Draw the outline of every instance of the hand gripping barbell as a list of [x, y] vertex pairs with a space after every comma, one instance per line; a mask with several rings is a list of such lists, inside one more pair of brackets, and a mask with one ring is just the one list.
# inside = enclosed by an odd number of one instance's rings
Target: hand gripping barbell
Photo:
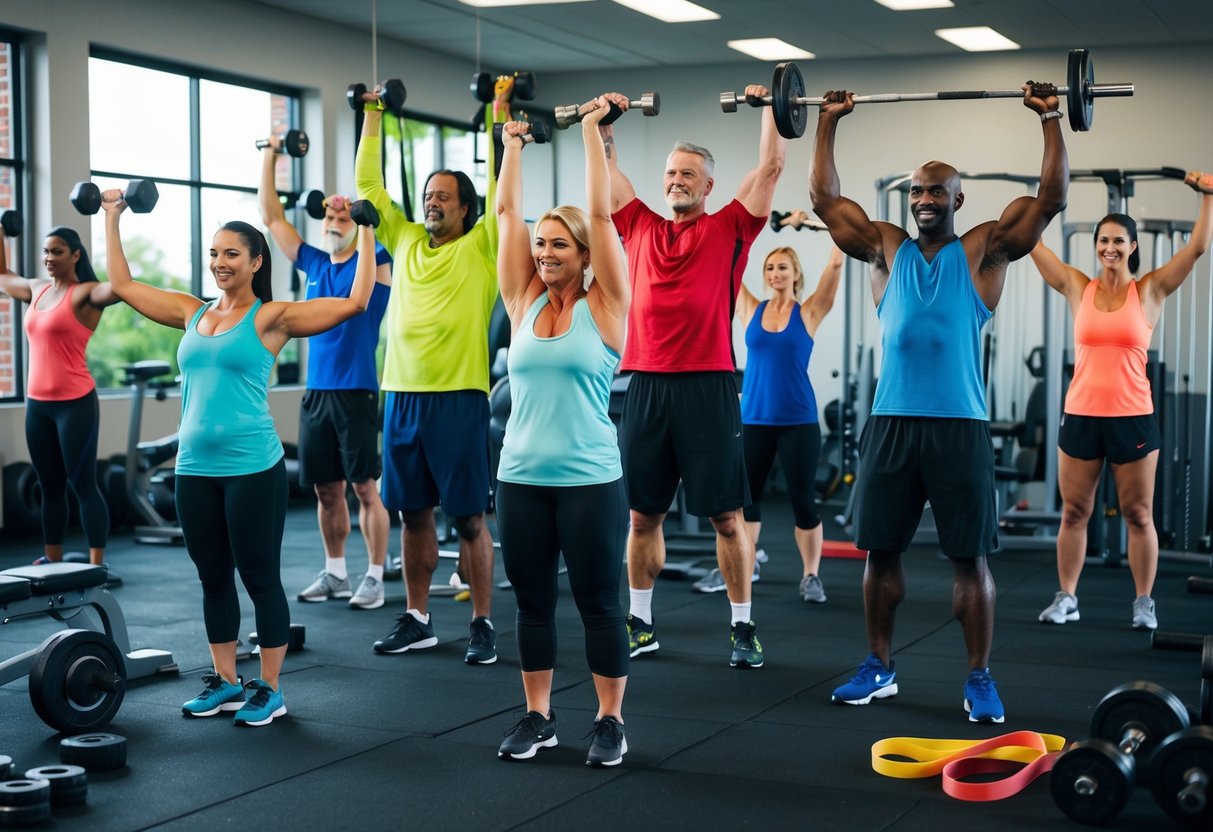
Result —
[[[807, 108], [825, 103], [823, 97], [806, 97], [803, 78], [795, 62], [782, 62], [776, 67], [769, 96], [756, 97], [732, 92], [720, 93], [720, 104], [724, 113], [735, 112], [740, 101], [755, 106], [771, 106], [779, 134], [789, 139], [802, 137], [807, 125]], [[1125, 97], [1134, 95], [1134, 85], [1130, 83], [1095, 84], [1093, 64], [1086, 49], [1070, 50], [1068, 61], [1068, 85], [1050, 89], [1050, 85], [1036, 84], [1044, 92], [1066, 95], [1070, 127], [1076, 131], [1089, 131], [1092, 125], [1094, 99], [1098, 97]], [[913, 93], [891, 93], [854, 96], [855, 104], [935, 100], [962, 100], [1024, 97], [1021, 89], [1008, 90], [971, 90]]]
[[786, 212], [772, 211], [769, 223], [772, 230], [777, 233], [782, 231], [785, 227], [795, 231], [806, 229], [813, 231], [823, 231], [827, 229], [826, 225], [819, 220], [808, 218], [798, 222], [797, 217], [798, 212]]
[[[554, 111], [557, 129], [565, 129], [575, 123], [580, 122], [585, 114], [580, 111], [580, 105], [573, 104], [557, 106]], [[656, 92], [644, 92], [639, 100], [629, 100], [629, 108], [639, 108], [646, 117], [657, 116], [660, 112], [660, 95]], [[613, 102], [609, 102], [610, 111], [600, 120], [599, 125], [609, 125], [618, 119], [624, 111]]]

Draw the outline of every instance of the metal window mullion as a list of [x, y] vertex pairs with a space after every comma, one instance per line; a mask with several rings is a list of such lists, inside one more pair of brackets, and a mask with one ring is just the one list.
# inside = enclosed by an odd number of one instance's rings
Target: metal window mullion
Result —
[[191, 236], [191, 291], [196, 296], [201, 297], [202, 261], [201, 206], [201, 174], [200, 79], [195, 76], [189, 76], [190, 114], [190, 177], [192, 182], [190, 186]]

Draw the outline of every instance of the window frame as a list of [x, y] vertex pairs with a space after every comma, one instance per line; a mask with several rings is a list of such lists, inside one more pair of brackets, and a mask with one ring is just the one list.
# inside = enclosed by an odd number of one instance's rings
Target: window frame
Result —
[[[10, 90], [10, 115], [11, 157], [0, 157], [0, 167], [12, 170], [13, 208], [28, 218], [28, 186], [29, 168], [26, 153], [28, 146], [28, 120], [24, 106], [28, 98], [26, 86], [28, 53], [26, 37], [18, 31], [0, 26], [0, 42], [9, 46]], [[0, 404], [24, 402], [26, 360], [23, 333], [24, 304], [10, 299], [12, 311], [12, 331], [10, 336], [13, 361], [13, 391], [11, 395], [0, 395]], [[28, 275], [32, 264], [29, 234], [23, 233], [11, 242], [9, 268], [18, 273]]]

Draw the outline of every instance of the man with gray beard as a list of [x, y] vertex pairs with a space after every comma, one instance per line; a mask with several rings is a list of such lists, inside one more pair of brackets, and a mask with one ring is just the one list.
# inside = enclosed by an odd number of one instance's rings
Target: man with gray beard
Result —
[[[375, 354], [390, 292], [391, 259], [385, 248], [376, 244], [376, 283], [367, 310], [333, 329], [309, 339], [305, 395], [301, 403], [299, 437], [301, 484], [313, 486], [318, 499], [318, 518], [325, 554], [325, 565], [314, 581], [297, 596], [300, 601], [315, 602], [348, 598], [351, 609], [376, 609], [384, 604], [383, 576], [390, 519], [378, 493], [377, 481], [381, 473], [378, 439], [379, 386]], [[348, 296], [357, 266], [356, 227], [351, 218], [349, 198], [333, 194], [326, 199], [323, 226], [324, 251], [306, 244], [286, 217], [276, 189], [275, 170], [281, 139], [274, 136], [264, 151], [258, 197], [263, 221], [275, 243], [306, 278], [306, 299]], [[345, 483], [351, 484], [359, 502], [359, 527], [367, 547], [368, 569], [356, 592], [352, 592], [345, 557], [345, 542], [351, 530]]]

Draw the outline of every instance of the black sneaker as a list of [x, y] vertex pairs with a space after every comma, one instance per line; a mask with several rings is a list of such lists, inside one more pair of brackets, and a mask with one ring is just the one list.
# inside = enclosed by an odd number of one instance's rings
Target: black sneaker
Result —
[[372, 644], [375, 653], [396, 653], [433, 647], [437, 644], [432, 623], [432, 617], [424, 624], [420, 622], [409, 612], [397, 616], [397, 622], [390, 634]]
[[734, 623], [731, 627], [731, 640], [733, 645], [729, 666], [745, 668], [760, 668], [764, 662], [763, 649], [756, 635], [756, 625], [751, 621]]
[[660, 648], [655, 633], [655, 624], [651, 623], [647, 624], [641, 619], [629, 614], [626, 618], [626, 625], [629, 637], [629, 657], [634, 658], [644, 653], [655, 652]]
[[468, 664], [491, 664], [497, 661], [497, 653], [495, 647], [495, 631], [490, 620], [484, 616], [480, 616], [473, 619], [469, 625], [470, 635], [465, 660]]
[[556, 747], [558, 743], [555, 731], [555, 716], [552, 710], [547, 718], [535, 711], [530, 711], [506, 733], [498, 751], [499, 758], [519, 760], [533, 758], [539, 748]]
[[594, 727], [587, 736], [592, 738], [586, 762], [589, 767], [617, 766], [628, 749], [623, 727], [614, 716], [608, 715], [594, 721]]

